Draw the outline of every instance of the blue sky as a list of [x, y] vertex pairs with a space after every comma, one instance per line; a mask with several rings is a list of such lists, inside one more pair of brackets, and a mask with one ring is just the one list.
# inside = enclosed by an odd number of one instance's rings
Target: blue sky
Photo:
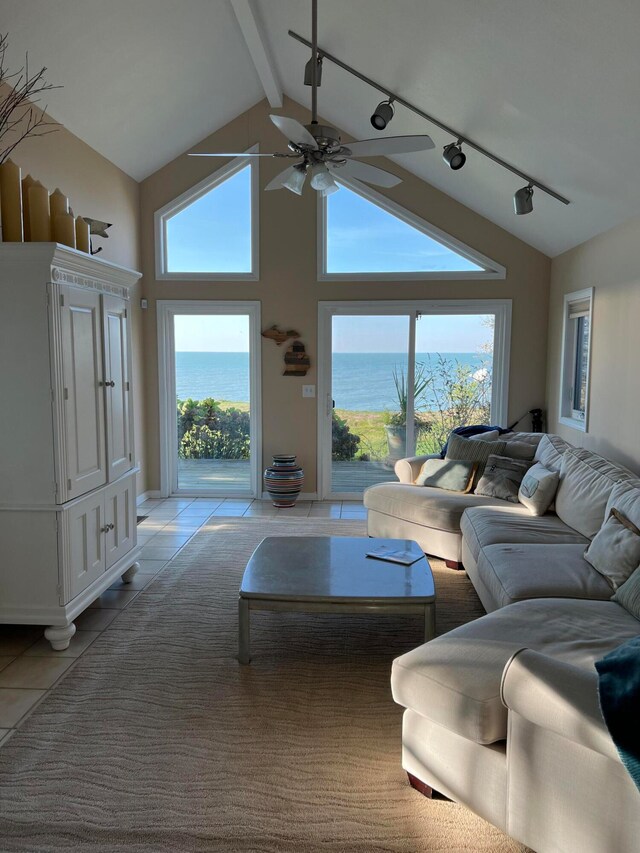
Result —
[[[422, 269], [465, 270], [477, 268], [470, 262], [343, 186], [328, 198], [328, 269], [336, 271], [413, 271]], [[194, 271], [249, 271], [251, 258], [250, 215], [251, 169], [247, 166], [167, 221], [169, 270]], [[336, 317], [334, 321], [334, 352], [404, 352], [407, 346], [408, 322], [407, 317]], [[182, 316], [176, 319], [175, 342], [177, 351], [247, 352], [249, 342], [247, 317]], [[476, 352], [490, 335], [478, 316], [433, 316], [421, 318], [416, 327], [417, 352]], [[314, 280], [308, 285], [315, 288], [322, 287]]]

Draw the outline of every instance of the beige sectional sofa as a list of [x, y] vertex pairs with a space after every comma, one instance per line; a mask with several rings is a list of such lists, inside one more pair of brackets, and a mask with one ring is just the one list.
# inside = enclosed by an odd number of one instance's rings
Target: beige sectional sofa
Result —
[[[404, 484], [384, 484], [399, 491], [385, 496], [385, 511], [376, 499], [367, 503], [374, 515], [369, 533], [379, 530], [384, 517], [400, 510], [399, 527], [385, 520], [385, 533], [449, 544], [458, 536], [460, 558], [488, 614], [399, 657], [392, 667], [392, 688], [395, 701], [404, 707], [402, 761], [414, 785], [427, 793], [431, 788], [462, 803], [538, 853], [637, 853], [640, 849], [640, 794], [623, 766], [600, 713], [594, 662], [622, 643], [640, 634], [640, 622], [613, 600], [610, 583], [583, 558], [584, 550], [604, 521], [611, 492], [619, 484], [640, 516], [640, 482], [632, 473], [589, 452], [569, 446], [556, 437], [546, 437], [535, 454], [561, 473], [554, 512], [536, 518], [523, 507], [496, 501], [471, 503], [468, 496], [459, 496], [459, 530], [454, 530], [452, 494], [445, 497], [447, 537], [440, 537], [444, 523], [435, 494], [420, 496], [420, 487]], [[416, 506], [420, 499], [428, 515], [410, 514], [405, 505]]]

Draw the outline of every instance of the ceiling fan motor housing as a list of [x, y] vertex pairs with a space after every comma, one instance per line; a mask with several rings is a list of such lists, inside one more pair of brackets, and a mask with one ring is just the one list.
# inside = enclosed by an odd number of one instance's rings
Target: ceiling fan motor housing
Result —
[[340, 147], [340, 137], [336, 129], [331, 126], [311, 123], [305, 126], [314, 138], [321, 149], [334, 148]]

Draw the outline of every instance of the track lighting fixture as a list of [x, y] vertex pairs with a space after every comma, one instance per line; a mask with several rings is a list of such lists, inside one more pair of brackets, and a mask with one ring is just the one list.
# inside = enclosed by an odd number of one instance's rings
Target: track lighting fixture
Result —
[[531, 213], [533, 210], [533, 203], [532, 198], [534, 190], [533, 189], [533, 185], [531, 183], [515, 192], [514, 197], [514, 210], [517, 215], [523, 215]]
[[[309, 86], [313, 86], [313, 55], [305, 65], [304, 76], [304, 85]], [[323, 57], [320, 53], [317, 58], [316, 69], [316, 84], [319, 88], [321, 84], [322, 74], [322, 61]]]
[[460, 170], [465, 164], [466, 160], [466, 156], [462, 151], [461, 147], [463, 140], [458, 138], [457, 142], [446, 145], [443, 150], [443, 158], [452, 170]]
[[287, 179], [282, 185], [297, 195], [301, 195], [306, 178], [306, 164], [301, 164], [293, 166], [291, 173]]
[[393, 99], [390, 99], [379, 103], [371, 117], [371, 123], [376, 130], [384, 130], [389, 122], [391, 121], [394, 115]]
[[515, 214], [522, 215], [533, 211], [532, 197], [534, 187], [565, 205], [571, 204], [569, 199], [531, 176], [466, 136], [462, 138], [457, 130], [417, 106], [390, 89], [362, 73], [341, 59], [317, 45], [317, 39], [311, 41], [289, 29], [288, 35], [300, 43], [310, 48], [315, 48], [320, 56], [381, 93], [386, 99], [378, 104], [371, 118], [372, 126], [378, 130], [384, 130], [394, 114], [394, 106], [396, 102], [411, 112], [434, 125], [457, 141], [444, 147], [443, 157], [453, 171], [462, 168], [466, 160], [466, 155], [459, 149], [463, 144], [504, 169], [528, 181], [528, 185], [517, 191], [514, 197]]

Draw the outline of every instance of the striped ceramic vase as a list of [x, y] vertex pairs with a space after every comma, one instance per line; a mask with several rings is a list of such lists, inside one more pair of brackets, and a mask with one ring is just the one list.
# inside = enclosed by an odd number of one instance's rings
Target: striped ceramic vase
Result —
[[275, 507], [293, 507], [304, 483], [304, 473], [302, 468], [297, 464], [295, 455], [274, 455], [272, 465], [266, 468], [264, 474], [265, 487]]

